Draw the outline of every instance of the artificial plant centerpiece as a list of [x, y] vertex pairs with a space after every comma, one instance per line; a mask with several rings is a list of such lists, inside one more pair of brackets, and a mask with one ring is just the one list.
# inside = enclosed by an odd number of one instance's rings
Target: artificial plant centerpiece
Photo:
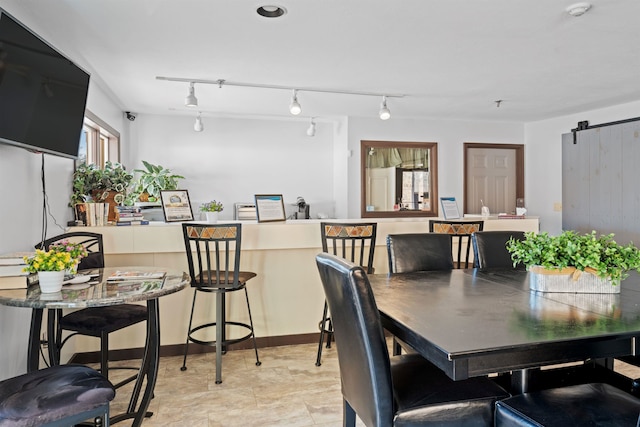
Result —
[[[514, 265], [522, 262], [533, 275], [530, 283], [533, 289], [546, 291], [573, 292], [618, 293], [620, 281], [628, 276], [630, 270], [640, 271], [640, 250], [631, 243], [627, 245], [618, 245], [613, 238], [614, 234], [600, 235], [593, 231], [584, 235], [570, 230], [553, 237], [545, 232], [540, 233], [526, 232], [524, 240], [510, 239], [506, 247], [511, 254]], [[563, 282], [558, 286], [552, 286], [554, 282]]]
[[25, 266], [22, 271], [38, 274], [38, 282], [40, 286], [41, 292], [46, 293], [60, 292], [66, 270], [73, 268], [77, 264], [77, 260], [72, 257], [70, 252], [53, 249], [46, 251], [38, 249], [33, 256], [24, 257]]
[[200, 205], [200, 211], [205, 213], [208, 222], [213, 223], [217, 222], [219, 212], [223, 211], [224, 208], [222, 203], [215, 200], [204, 203]]
[[178, 190], [178, 179], [184, 179], [184, 176], [176, 174], [160, 165], [155, 165], [143, 160], [144, 169], [135, 169], [134, 172], [140, 173], [134, 188], [133, 193], [139, 202], [156, 202], [160, 200], [160, 192], [163, 190]]

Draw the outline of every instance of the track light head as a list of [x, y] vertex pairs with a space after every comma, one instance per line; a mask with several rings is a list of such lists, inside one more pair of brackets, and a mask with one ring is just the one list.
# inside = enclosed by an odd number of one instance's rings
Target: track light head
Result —
[[292, 100], [289, 109], [290, 109], [290, 113], [294, 115], [299, 115], [302, 111], [302, 110], [297, 98], [297, 90], [294, 89], [293, 92]]
[[199, 111], [194, 124], [194, 131], [199, 132], [201, 132], [205, 129], [204, 128], [200, 112]]
[[307, 134], [307, 136], [312, 137], [315, 135], [316, 130], [316, 126], [315, 122], [313, 118], [311, 118], [311, 121], [309, 127], [306, 132]]
[[389, 108], [387, 107], [386, 96], [383, 96], [383, 97], [379, 112], [379, 116], [381, 120], [388, 120], [391, 116], [391, 114]]
[[198, 105], [198, 101], [195, 95], [194, 83], [192, 82], [191, 81], [189, 88], [189, 93], [185, 99], [185, 106], [190, 107], [195, 107]]

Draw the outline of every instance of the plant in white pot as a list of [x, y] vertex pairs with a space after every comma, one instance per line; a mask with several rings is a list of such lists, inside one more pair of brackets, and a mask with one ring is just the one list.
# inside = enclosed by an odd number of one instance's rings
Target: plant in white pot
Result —
[[72, 257], [71, 252], [63, 251], [55, 248], [48, 251], [38, 249], [33, 256], [24, 257], [24, 261], [26, 265], [23, 269], [25, 272], [38, 274], [38, 281], [42, 293], [51, 293], [60, 292], [64, 278], [66, 270], [73, 268], [77, 265], [77, 259]]
[[625, 246], [617, 244], [613, 239], [613, 234], [598, 236], [596, 232], [582, 234], [569, 230], [557, 236], [551, 236], [545, 232], [541, 233], [527, 232], [524, 240], [510, 239], [506, 246], [515, 265], [522, 262], [532, 274], [531, 288], [543, 291], [566, 292], [619, 293], [621, 281], [628, 276], [630, 270], [640, 271], [640, 250], [631, 243]]
[[223, 204], [213, 199], [212, 201], [204, 203], [200, 206], [200, 211], [205, 213], [207, 220], [207, 222], [212, 223], [216, 223], [218, 220], [219, 212], [223, 212]]

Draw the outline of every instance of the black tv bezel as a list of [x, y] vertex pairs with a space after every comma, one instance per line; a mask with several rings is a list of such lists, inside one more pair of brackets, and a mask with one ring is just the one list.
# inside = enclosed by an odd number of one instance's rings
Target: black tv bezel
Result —
[[45, 45], [54, 51], [71, 64], [87, 76], [87, 84], [84, 97], [84, 107], [80, 125], [78, 129], [76, 154], [75, 155], [62, 151], [10, 139], [0, 136], [0, 144], [10, 145], [31, 151], [40, 153], [44, 153], [74, 160], [79, 160], [79, 152], [84, 123], [84, 117], [86, 114], [87, 103], [91, 74], [46, 40], [6, 10], [0, 7], [0, 21], [5, 15], [14, 21], [26, 31], [30, 33]]

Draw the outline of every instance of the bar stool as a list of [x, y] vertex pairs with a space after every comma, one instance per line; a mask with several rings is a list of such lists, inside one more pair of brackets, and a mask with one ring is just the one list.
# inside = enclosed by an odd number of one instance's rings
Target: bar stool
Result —
[[[222, 354], [227, 352], [228, 346], [252, 338], [256, 357], [256, 367], [260, 364], [246, 283], [257, 275], [253, 272], [240, 271], [241, 239], [242, 224], [209, 224], [183, 223], [182, 227], [191, 282], [194, 292], [185, 347], [182, 371], [187, 369], [186, 364], [189, 342], [216, 347], [216, 384], [221, 384]], [[244, 290], [248, 313], [249, 323], [226, 320], [226, 293]], [[193, 326], [193, 319], [197, 295], [201, 292], [215, 294], [215, 321]], [[215, 340], [198, 339], [195, 333], [208, 328], [215, 328]], [[228, 326], [234, 326], [238, 329], [249, 332], [238, 338], [228, 338], [227, 333]]]
[[78, 365], [60, 365], [17, 376], [0, 382], [0, 425], [15, 426], [36, 426], [65, 427], [92, 419], [95, 426], [109, 426], [109, 402], [115, 397], [115, 390], [112, 384], [102, 375], [90, 368]]
[[[373, 260], [375, 249], [377, 223], [339, 223], [321, 222], [321, 232], [322, 248], [323, 252], [330, 253], [348, 260], [357, 264], [365, 268], [368, 274], [374, 273]], [[316, 367], [321, 365], [322, 348], [325, 334], [327, 334], [326, 348], [330, 348], [333, 337], [333, 326], [330, 318], [328, 315], [328, 305], [326, 299], [325, 300], [322, 318], [319, 323], [320, 335], [316, 363]]]
[[[82, 335], [100, 338], [100, 371], [107, 379], [109, 375], [109, 334], [147, 320], [147, 307], [135, 304], [123, 304], [111, 306], [85, 308], [63, 315], [62, 309], [48, 310], [48, 335], [55, 338], [49, 348], [50, 364], [59, 364], [61, 349], [70, 338], [76, 335]], [[86, 257], [82, 258], [78, 266], [78, 270], [82, 270], [103, 268], [105, 264], [102, 235], [98, 233], [79, 231], [62, 234], [45, 240], [34, 247], [38, 249], [47, 248], [54, 244], [66, 240], [75, 243], [82, 243], [88, 253]], [[136, 379], [137, 373], [117, 383], [114, 387], [118, 388]], [[113, 369], [125, 369], [138, 371], [140, 367], [119, 367]], [[62, 339], [62, 331], [70, 331], [71, 334]]]
[[[429, 225], [429, 231], [433, 233], [438, 233], [449, 234], [452, 240], [452, 244], [457, 243], [457, 268], [470, 268], [470, 255], [472, 243], [470, 237], [474, 232], [483, 230], [484, 221], [465, 221], [435, 220], [430, 220]], [[463, 245], [465, 248], [465, 261], [462, 265], [462, 251]]]

